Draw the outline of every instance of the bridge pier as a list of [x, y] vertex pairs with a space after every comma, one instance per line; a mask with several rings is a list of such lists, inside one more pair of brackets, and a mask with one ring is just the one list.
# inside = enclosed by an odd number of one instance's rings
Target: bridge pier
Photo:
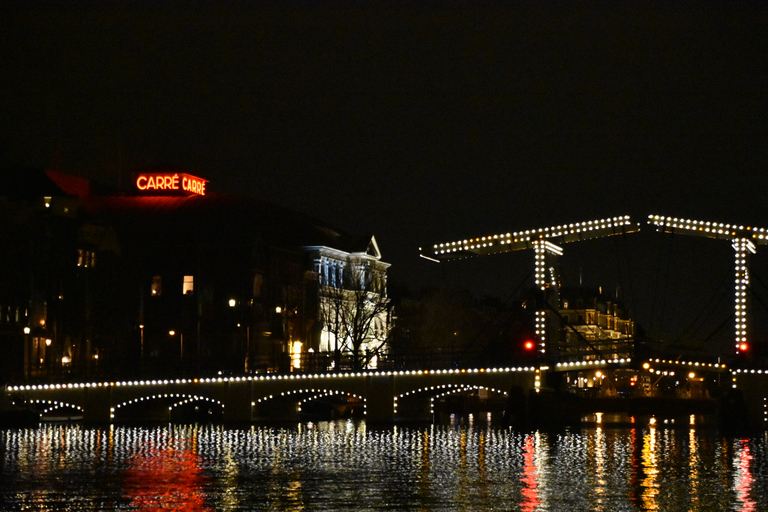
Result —
[[109, 423], [111, 420], [112, 388], [105, 386], [103, 387], [91, 387], [83, 390], [83, 421], [87, 423]]
[[250, 422], [252, 419], [252, 389], [253, 385], [252, 381], [229, 381], [227, 387], [225, 405], [223, 412], [223, 421], [230, 423], [237, 423]]
[[298, 420], [298, 415], [297, 400], [293, 398], [287, 399], [281, 396], [281, 398], [270, 400], [257, 404], [253, 417], [253, 421], [280, 422], [293, 422]]
[[394, 419], [394, 389], [395, 391], [394, 378], [392, 375], [372, 375], [366, 377], [366, 422], [373, 423], [391, 423]]
[[750, 428], [765, 428], [768, 424], [768, 373], [758, 372], [747, 370], [741, 370], [734, 373], [733, 380], [735, 388], [728, 401], [721, 403], [721, 416], [730, 422], [739, 422]]

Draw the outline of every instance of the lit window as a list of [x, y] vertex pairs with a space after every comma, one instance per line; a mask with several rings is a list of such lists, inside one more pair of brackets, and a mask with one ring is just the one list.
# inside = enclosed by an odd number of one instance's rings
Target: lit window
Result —
[[291, 354], [292, 364], [293, 368], [300, 369], [301, 367], [301, 357], [302, 343], [299, 341], [295, 341], [292, 345], [291, 349]]
[[160, 296], [162, 293], [162, 280], [161, 276], [154, 276], [152, 281], [151, 290], [151, 295], [154, 296]]
[[185, 275], [183, 279], [183, 294], [192, 294], [194, 290], [194, 277], [191, 275]]
[[78, 249], [78, 254], [77, 267], [91, 267], [95, 266], [95, 252], [81, 249]]

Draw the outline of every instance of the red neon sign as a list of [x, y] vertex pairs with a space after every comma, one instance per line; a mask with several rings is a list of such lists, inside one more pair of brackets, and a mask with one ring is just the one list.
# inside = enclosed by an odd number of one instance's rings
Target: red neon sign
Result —
[[143, 173], [138, 175], [136, 181], [136, 185], [139, 190], [146, 192], [153, 191], [184, 192], [188, 194], [201, 195], [205, 195], [207, 180], [183, 173]]

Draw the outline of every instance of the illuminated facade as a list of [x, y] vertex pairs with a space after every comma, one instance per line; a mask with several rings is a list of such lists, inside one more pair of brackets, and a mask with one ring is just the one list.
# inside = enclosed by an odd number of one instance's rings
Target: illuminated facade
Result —
[[559, 313], [562, 320], [559, 343], [556, 348], [560, 361], [570, 361], [607, 360], [633, 357], [635, 324], [620, 304], [596, 293], [587, 293], [583, 290], [568, 290], [561, 293], [562, 304]]
[[313, 268], [318, 277], [321, 332], [319, 352], [335, 354], [329, 366], [333, 368], [340, 364], [341, 354], [350, 353], [360, 359], [358, 367], [376, 367], [379, 359], [389, 352], [387, 344], [391, 326], [389, 301], [387, 297], [387, 272], [390, 265], [382, 261], [376, 238], [371, 236], [364, 251], [348, 252], [325, 246], [308, 247], [313, 261]]
[[33, 381], [91, 376], [150, 376], [219, 373], [308, 371], [322, 366], [321, 281], [315, 264], [318, 251], [373, 261], [385, 276], [388, 266], [368, 250], [370, 239], [363, 242], [300, 213], [251, 197], [215, 193], [206, 181], [176, 170], [139, 173], [133, 176], [130, 190], [119, 193], [101, 188], [98, 184], [57, 171], [25, 170], [4, 174], [0, 199], [4, 267], [0, 271], [0, 343], [6, 358], [0, 366], [0, 380]]

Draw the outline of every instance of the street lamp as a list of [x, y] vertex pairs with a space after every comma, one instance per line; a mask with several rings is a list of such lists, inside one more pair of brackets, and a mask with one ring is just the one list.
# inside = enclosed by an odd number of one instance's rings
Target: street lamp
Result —
[[140, 341], [141, 345], [140, 346], [141, 350], [140, 355], [141, 355], [141, 359], [143, 362], [144, 356], [144, 324], [140, 324], [139, 326], [140, 330]]
[[24, 334], [24, 370], [25, 380], [28, 380], [30, 376], [30, 369], [31, 349], [29, 337], [31, 330], [30, 326], [25, 326], [23, 330]]

